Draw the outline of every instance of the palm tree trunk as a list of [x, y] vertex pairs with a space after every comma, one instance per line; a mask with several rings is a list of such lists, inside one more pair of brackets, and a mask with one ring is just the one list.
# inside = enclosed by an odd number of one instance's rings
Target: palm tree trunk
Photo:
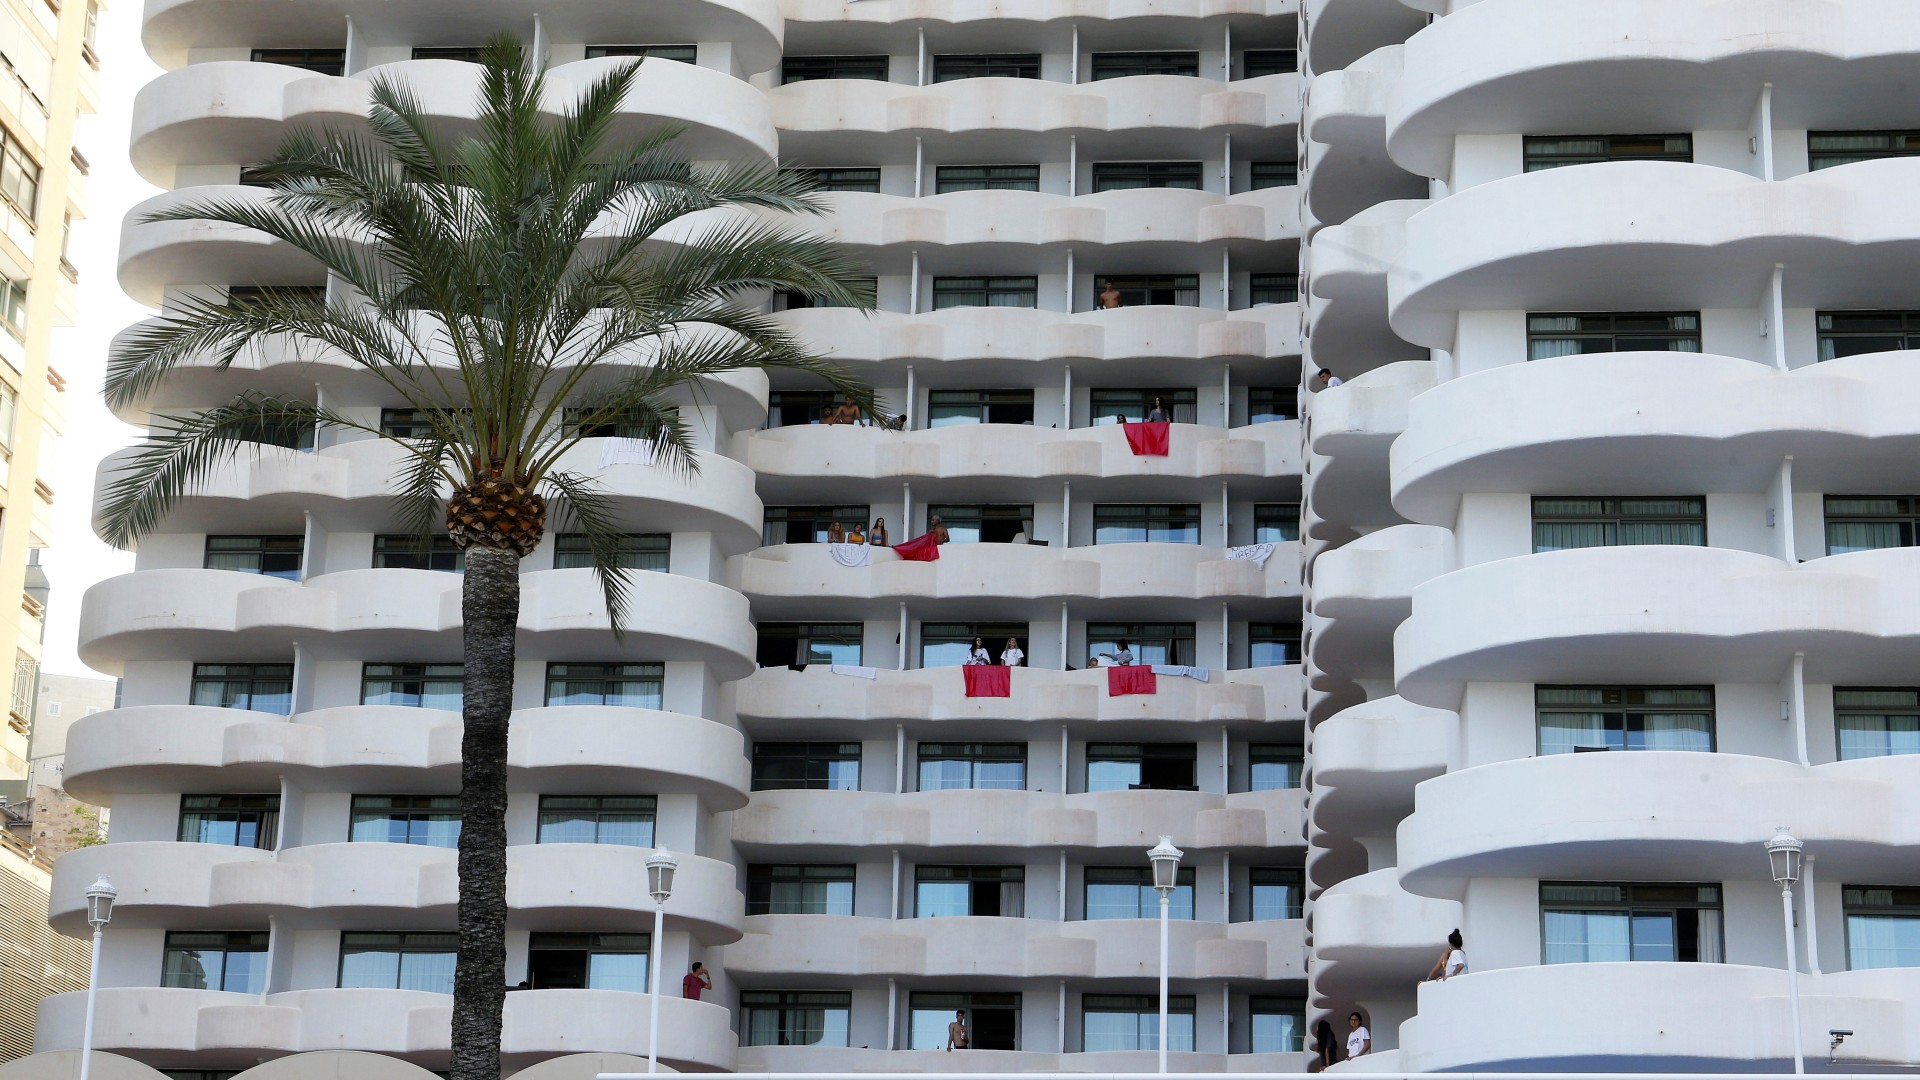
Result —
[[452, 1018], [452, 1075], [455, 1080], [499, 1080], [500, 1047], [506, 975], [504, 938], [508, 911], [506, 843], [507, 750], [514, 677], [515, 639], [520, 603], [519, 557], [509, 550], [467, 547], [463, 592], [465, 682], [463, 712], [461, 827], [458, 849], [458, 952]]

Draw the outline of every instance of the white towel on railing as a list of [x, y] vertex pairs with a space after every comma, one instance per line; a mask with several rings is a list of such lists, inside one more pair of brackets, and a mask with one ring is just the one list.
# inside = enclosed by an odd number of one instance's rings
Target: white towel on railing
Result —
[[652, 440], [633, 438], [608, 438], [603, 442], [600, 467], [604, 469], [616, 465], [626, 464], [651, 465], [655, 464], [655, 447]]
[[1229, 560], [1254, 562], [1257, 566], [1264, 567], [1264, 563], [1274, 554], [1276, 544], [1269, 542], [1228, 548], [1225, 558]]
[[869, 680], [877, 680], [877, 669], [872, 667], [835, 664], [828, 668], [832, 674], [861, 678]]
[[1208, 682], [1210, 678], [1209, 668], [1192, 666], [1166, 665], [1152, 665], [1151, 670], [1157, 675], [1163, 675], [1171, 677], [1184, 677], [1194, 679], [1201, 682]]
[[871, 547], [864, 543], [829, 543], [828, 545], [832, 558], [841, 565], [849, 567], [857, 567], [871, 565]]

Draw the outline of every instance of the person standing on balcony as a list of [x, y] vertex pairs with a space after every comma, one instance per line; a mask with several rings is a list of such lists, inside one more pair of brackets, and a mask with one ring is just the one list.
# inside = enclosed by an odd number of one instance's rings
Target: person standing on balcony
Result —
[[875, 519], [873, 525], [868, 534], [868, 541], [872, 546], [889, 547], [887, 529], [883, 517]]
[[1099, 307], [1103, 309], [1117, 309], [1125, 306], [1121, 294], [1110, 279], [1104, 279], [1103, 284], [1103, 290], [1098, 297]]
[[1468, 962], [1463, 949], [1463, 938], [1459, 930], [1455, 929], [1448, 935], [1447, 946], [1439, 960], [1427, 976], [1427, 981], [1443, 981], [1468, 972]]
[[1146, 417], [1147, 422], [1158, 423], [1171, 422], [1170, 412], [1165, 406], [1161, 397], [1155, 396]]
[[948, 1026], [948, 1037], [946, 1049], [949, 1053], [955, 1049], [969, 1049], [969, 1034], [966, 1022], [964, 1010], [956, 1010], [955, 1019]]
[[861, 425], [863, 418], [861, 410], [850, 395], [844, 397], [842, 402], [833, 411], [833, 423], [843, 425]]
[[991, 657], [983, 642], [981, 637], [976, 636], [965, 664], [971, 666], [986, 666], [991, 664]]
[[683, 998], [700, 1001], [704, 991], [711, 988], [712, 982], [710, 974], [701, 962], [693, 962], [689, 974], [683, 977]]
[[1008, 637], [1001, 658], [1002, 665], [1008, 667], [1018, 667], [1022, 665], [1025, 654], [1018, 646], [1016, 638]]
[[1346, 1057], [1350, 1060], [1370, 1053], [1372, 1040], [1370, 1030], [1364, 1025], [1362, 1015], [1356, 1011], [1351, 1013], [1349, 1017], [1350, 1028], [1346, 1042]]
[[1332, 373], [1331, 369], [1322, 367], [1317, 374], [1321, 389], [1327, 389], [1343, 385], [1343, 379]]
[[1323, 1018], [1317, 1024], [1314, 1031], [1314, 1058], [1309, 1067], [1308, 1072], [1320, 1072], [1341, 1060], [1342, 1051], [1330, 1022]]
[[841, 522], [835, 521], [830, 524], [827, 536], [827, 542], [833, 544], [844, 543], [846, 539], [844, 527]]
[[948, 530], [939, 515], [933, 515], [930, 520], [928, 532], [934, 537], [934, 544], [941, 545], [948, 543], [950, 538]]

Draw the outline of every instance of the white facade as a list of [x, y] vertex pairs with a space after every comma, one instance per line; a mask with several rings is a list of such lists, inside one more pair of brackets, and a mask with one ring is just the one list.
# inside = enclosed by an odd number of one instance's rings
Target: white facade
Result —
[[[1904, 727], [1920, 725], [1905, 605], [1919, 561], [1890, 508], [1919, 487], [1912, 418], [1887, 412], [1908, 395], [1914, 222], [1906, 196], [1920, 172], [1901, 133], [1920, 125], [1903, 86], [1920, 64], [1911, 12], [1899, 3], [1510, 0], [1393, 3], [1320, 0], [1308, 4], [1304, 195], [1308, 370], [1330, 366], [1345, 382], [1312, 398], [1306, 447], [1311, 978], [1315, 1008], [1366, 1011], [1385, 1067], [1430, 1070], [1774, 1071], [1793, 1055], [1782, 904], [1761, 844], [1785, 826], [1810, 856], [1793, 898], [1802, 1044], [1813, 1070], [1839, 1029], [1838, 1065], [1918, 1065], [1916, 955], [1890, 946], [1920, 930], [1914, 848], [1897, 805], [1920, 772]], [[1418, 986], [1456, 927], [1464, 933], [1470, 975]]]
[[[1177, 1068], [1297, 1071], [1308, 992], [1304, 868], [1301, 486], [1297, 8], [1295, 0], [987, 6], [896, 0], [651, 0], [638, 4], [152, 2], [144, 44], [166, 70], [137, 99], [130, 152], [142, 174], [168, 190], [132, 212], [123, 230], [120, 284], [162, 311], [185, 296], [256, 284], [323, 284], [313, 266], [245, 231], [138, 220], [186, 197], [260, 198], [241, 173], [296, 125], [353, 121], [376, 74], [407, 78], [438, 116], [470, 117], [480, 69], [439, 52], [513, 29], [543, 50], [557, 103], [608, 67], [605, 46], [677, 46], [645, 62], [622, 124], [683, 123], [691, 157], [812, 166], [837, 190], [818, 226], [874, 268], [881, 310], [871, 316], [768, 299], [793, 328], [872, 381], [908, 430], [809, 424], [822, 403], [758, 374], [717, 381], [691, 402], [703, 458], [697, 487], [639, 465], [603, 465], [597, 440], [562, 466], [599, 474], [635, 531], [668, 537], [633, 588], [641, 624], [615, 642], [589, 572], [557, 561], [558, 536], [525, 561], [511, 772], [509, 982], [504, 1051], [510, 1071], [575, 1080], [648, 1051], [647, 998], [631, 982], [633, 936], [585, 947], [558, 935], [644, 935], [652, 923], [637, 845], [560, 842], [554, 798], [650, 797], [650, 841], [682, 858], [659, 955], [668, 991], [657, 1050], [677, 1070], [1138, 1069], [1154, 1062], [1157, 900], [1133, 875], [1163, 833], [1187, 853], [1172, 933]], [[461, 656], [457, 575], [382, 565], [393, 451], [323, 431], [311, 452], [267, 450], [221, 471], [140, 544], [135, 570], [88, 593], [80, 653], [124, 682], [120, 707], [74, 724], [65, 769], [70, 790], [115, 809], [111, 842], [64, 859], [51, 906], [57, 928], [83, 928], [82, 889], [103, 872], [122, 889], [104, 956], [97, 1046], [162, 1070], [231, 1071], [316, 1050], [369, 1050], [444, 1069], [449, 1005], [431, 937], [454, 929], [454, 851], [431, 843], [370, 842], [370, 797], [445, 798], [458, 790], [459, 713], [400, 699], [383, 664], [449, 665]], [[243, 387], [312, 394], [371, 423], [397, 404], [348, 365], [269, 343], [230, 371], [188, 364], [126, 419], [217, 403]], [[940, 512], [956, 536], [938, 562], [836, 562], [799, 507], [908, 539]], [[651, 664], [635, 702], [561, 705], [548, 691], [549, 664]], [[1005, 698], [967, 698], [950, 639], [978, 632], [1028, 653]], [[1115, 696], [1087, 660], [1118, 636], [1205, 679], [1164, 674], [1154, 695]], [[1156, 393], [1175, 411], [1168, 456], [1135, 457], [1112, 415], [1139, 417]], [[69, 994], [41, 1006], [38, 1049], [76, 1047], [85, 1002]], [[803, 632], [874, 677], [789, 670]], [[975, 1017], [970, 1056], [926, 1056], [958, 1005]], [[369, 955], [416, 946], [405, 971], [373, 986]], [[715, 977], [703, 1003], [672, 990], [694, 960]], [[586, 947], [609, 957], [583, 979], [553, 957]], [[1227, 549], [1284, 534], [1265, 562], [1227, 558]], [[1117, 278], [1129, 306], [1098, 311], [1104, 279]], [[224, 976], [182, 975], [227, 948]]]

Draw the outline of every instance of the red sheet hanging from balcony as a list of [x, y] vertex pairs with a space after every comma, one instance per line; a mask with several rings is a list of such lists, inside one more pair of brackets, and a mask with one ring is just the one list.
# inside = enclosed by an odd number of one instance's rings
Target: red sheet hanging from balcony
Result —
[[1010, 697], [1010, 677], [1012, 669], [998, 664], [988, 665], [967, 665], [962, 668], [965, 684], [966, 697]]
[[1124, 425], [1127, 440], [1134, 456], [1165, 456], [1169, 455], [1170, 424], [1166, 422], [1129, 422]]
[[892, 550], [902, 559], [909, 561], [935, 561], [939, 559], [939, 546], [932, 533], [926, 533], [896, 545]]
[[1109, 696], [1120, 696], [1136, 694], [1157, 694], [1157, 679], [1151, 667], [1144, 665], [1106, 667], [1109, 687]]

